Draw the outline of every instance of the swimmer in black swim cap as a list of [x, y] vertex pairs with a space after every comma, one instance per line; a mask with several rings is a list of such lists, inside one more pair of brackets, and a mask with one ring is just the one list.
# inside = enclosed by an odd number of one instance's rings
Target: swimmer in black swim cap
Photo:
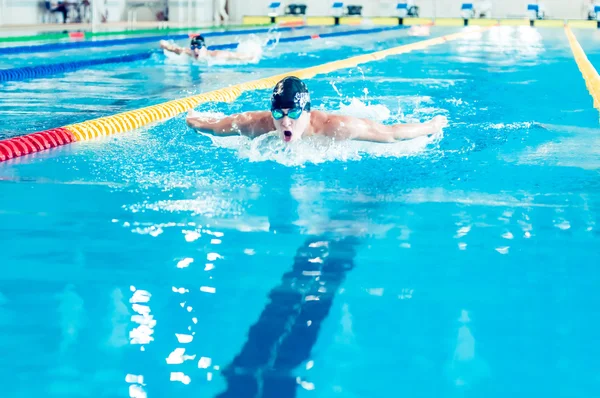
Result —
[[298, 140], [305, 136], [321, 135], [341, 140], [350, 139], [375, 142], [390, 143], [400, 140], [439, 133], [447, 124], [447, 119], [443, 116], [436, 116], [427, 122], [422, 123], [408, 124], [385, 125], [371, 120], [342, 115], [330, 114], [321, 111], [311, 110], [311, 101], [307, 85], [297, 77], [290, 76], [283, 79], [276, 84], [271, 97], [271, 110], [250, 112], [230, 116], [219, 119], [198, 115], [191, 109], [186, 120], [189, 126], [201, 132], [219, 136], [244, 135], [251, 137], [256, 137], [270, 132], [277, 131], [282, 139], [287, 142]]
[[203, 37], [204, 36], [198, 35], [193, 37], [192, 36], [190, 43], [190, 48], [192, 51], [199, 50], [206, 47], [205, 41]]
[[211, 57], [223, 60], [238, 60], [249, 61], [254, 59], [254, 55], [221, 50], [208, 50], [203, 35], [195, 35], [191, 37], [189, 48], [184, 48], [163, 40], [160, 41], [160, 47], [165, 50], [177, 54], [185, 54], [195, 59], [199, 59]]
[[296, 77], [291, 76], [283, 79], [275, 86], [271, 99], [271, 114], [276, 128], [282, 135], [282, 139], [287, 142], [294, 140], [300, 139], [310, 122], [310, 110], [311, 106], [310, 97], [307, 86], [303, 81]]

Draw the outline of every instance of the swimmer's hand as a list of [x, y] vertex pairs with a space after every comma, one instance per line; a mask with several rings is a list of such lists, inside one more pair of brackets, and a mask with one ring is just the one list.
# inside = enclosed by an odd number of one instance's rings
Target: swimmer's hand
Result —
[[436, 116], [431, 120], [427, 123], [431, 123], [432, 127], [435, 131], [435, 132], [439, 132], [444, 128], [448, 126], [448, 120], [445, 116], [439, 115], [437, 116]]
[[171, 43], [165, 40], [160, 40], [159, 44], [162, 49], [172, 52], [176, 54], [181, 54], [181, 53], [189, 51], [190, 50], [179, 47], [173, 43]]
[[198, 131], [206, 133], [212, 133], [216, 124], [217, 124], [219, 120], [215, 118], [208, 117], [202, 116], [200, 112], [195, 111], [194, 109], [190, 109], [187, 114], [186, 119], [186, 124], [190, 127], [195, 129]]
[[443, 116], [437, 116], [425, 123], [386, 125], [367, 119], [357, 118], [352, 116], [327, 114], [319, 111], [311, 111], [311, 122], [318, 132], [320, 134], [338, 139], [349, 139], [374, 142], [387, 143], [392, 143], [398, 140], [412, 139], [417, 137], [435, 134], [440, 132], [448, 123], [447, 118]]
[[441, 115], [439, 115], [426, 122], [415, 124], [399, 124], [394, 126], [394, 137], [396, 140], [411, 139], [416, 137], [436, 134], [440, 132], [448, 125], [448, 121], [446, 117]]

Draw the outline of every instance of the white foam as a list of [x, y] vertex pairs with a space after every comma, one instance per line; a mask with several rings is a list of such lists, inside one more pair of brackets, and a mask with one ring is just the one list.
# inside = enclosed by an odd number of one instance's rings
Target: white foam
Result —
[[[222, 50], [225, 51], [231, 51], [243, 55], [248, 56], [248, 60], [233, 60], [223, 56], [209, 56], [196, 58], [192, 58], [189, 54], [184, 53], [178, 54], [166, 50], [162, 50], [168, 63], [177, 64], [189, 64], [193, 63], [210, 65], [245, 64], [254, 64], [259, 62], [263, 54], [263, 44], [259, 38], [255, 35], [250, 35], [239, 43], [235, 50]], [[175, 44], [172, 40], [171, 44]]]
[[240, 41], [237, 48], [237, 52], [241, 54], [252, 55], [257, 63], [260, 59], [263, 53], [263, 46], [259, 38], [254, 35], [250, 35], [247, 39]]
[[435, 137], [421, 137], [407, 141], [401, 141], [390, 144], [383, 144], [353, 141], [337, 141], [322, 137], [311, 137], [289, 144], [285, 143], [275, 131], [252, 140], [246, 137], [211, 137], [215, 146], [236, 150], [240, 158], [244, 158], [253, 162], [272, 161], [288, 166], [299, 166], [309, 163], [318, 164], [331, 161], [356, 161], [367, 155], [379, 157], [399, 157], [415, 155], [423, 152], [427, 146], [435, 141]]
[[[275, 131], [254, 139], [243, 136], [219, 137], [208, 135], [215, 146], [236, 151], [240, 158], [247, 159], [252, 162], [274, 161], [286, 166], [300, 166], [306, 164], [318, 164], [333, 161], [358, 161], [365, 156], [384, 157], [402, 157], [421, 154], [426, 150], [428, 146], [437, 142], [442, 137], [442, 133], [427, 137], [419, 137], [415, 139], [386, 144], [357, 141], [338, 141], [325, 137], [319, 136], [307, 137], [299, 141], [288, 143], [284, 142]], [[342, 104], [338, 110], [331, 111], [331, 113], [344, 114], [362, 118], [366, 118], [381, 122], [390, 121], [391, 112], [386, 106], [379, 104], [371, 105], [354, 98], [348, 105]], [[215, 113], [205, 113], [194, 112], [195, 115], [218, 117]]]
[[[248, 58], [243, 60], [234, 60], [224, 57], [222, 58], [218, 56], [214, 57], [208, 57], [204, 59], [201, 58], [196, 61], [200, 62], [206, 62], [209, 66], [214, 65], [220, 65], [233, 64], [237, 65], [242, 64], [255, 64], [259, 62], [263, 54], [263, 45], [260, 39], [255, 35], [250, 35], [245, 39], [240, 41], [234, 52], [235, 52]], [[231, 50], [223, 50], [227, 52]]]
[[378, 122], [383, 122], [389, 119], [391, 115], [390, 110], [386, 106], [379, 104], [373, 105], [367, 104], [356, 98], [352, 98], [350, 104], [340, 104], [340, 110], [332, 112], [333, 113], [352, 115], [356, 117], [372, 119]]
[[526, 129], [531, 128], [533, 124], [530, 122], [516, 122], [515, 123], [511, 123], [505, 124], [506, 123], [489, 124], [485, 124], [481, 126], [485, 130], [511, 130]]
[[184, 53], [178, 54], [171, 52], [172, 51], [163, 50], [163, 52], [166, 58], [167, 63], [174, 64], [190, 64], [194, 61], [193, 60], [190, 56]]

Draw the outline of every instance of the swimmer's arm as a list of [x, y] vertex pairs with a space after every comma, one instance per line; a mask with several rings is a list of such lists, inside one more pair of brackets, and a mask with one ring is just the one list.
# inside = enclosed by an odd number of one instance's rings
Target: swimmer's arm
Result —
[[234, 115], [219, 119], [195, 115], [193, 111], [190, 111], [186, 119], [188, 126], [200, 132], [217, 136], [224, 136], [245, 135], [253, 138], [270, 132], [275, 130], [275, 128], [270, 112], [248, 112]]
[[180, 47], [161, 39], [160, 43], [160, 47], [165, 50], [178, 54], [185, 53], [189, 55], [193, 55], [189, 49]]
[[324, 134], [330, 136], [340, 139], [350, 139], [354, 140], [387, 143], [391, 143], [397, 140], [402, 140], [415, 138], [421, 136], [434, 134], [440, 132], [447, 124], [446, 118], [442, 116], [438, 116], [428, 122], [415, 124], [408, 124], [386, 125], [370, 120], [357, 118], [350, 116], [328, 115], [328, 119], [324, 125]]
[[228, 51], [218, 50], [214, 50], [212, 51], [208, 51], [210, 56], [222, 59], [231, 60], [241, 60], [243, 61], [248, 60], [252, 60], [253, 56], [246, 54]]
[[426, 122], [422, 123], [413, 123], [397, 124], [391, 127], [394, 129], [394, 135], [396, 139], [412, 139], [421, 136], [436, 134], [442, 131], [442, 129], [448, 125], [448, 119], [444, 116], [439, 115]]

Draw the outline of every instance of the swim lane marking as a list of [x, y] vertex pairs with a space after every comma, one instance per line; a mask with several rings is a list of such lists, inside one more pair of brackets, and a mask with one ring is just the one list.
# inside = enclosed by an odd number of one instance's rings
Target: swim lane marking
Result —
[[331, 310], [336, 293], [346, 278], [347, 273], [354, 268], [354, 259], [359, 239], [352, 237], [347, 237], [337, 240], [322, 236], [308, 238], [297, 250], [292, 269], [283, 275], [280, 283], [269, 292], [268, 297], [269, 301], [261, 313], [257, 322], [250, 327], [247, 339], [240, 351], [222, 373], [227, 383], [227, 389], [217, 398], [292, 398], [296, 396], [299, 382], [293, 371], [309, 359], [323, 322]]
[[595, 108], [600, 111], [600, 76], [597, 71], [591, 63], [578, 41], [576, 37], [569, 26], [564, 27], [573, 55], [586, 84], [588, 91], [592, 97], [594, 109]]

